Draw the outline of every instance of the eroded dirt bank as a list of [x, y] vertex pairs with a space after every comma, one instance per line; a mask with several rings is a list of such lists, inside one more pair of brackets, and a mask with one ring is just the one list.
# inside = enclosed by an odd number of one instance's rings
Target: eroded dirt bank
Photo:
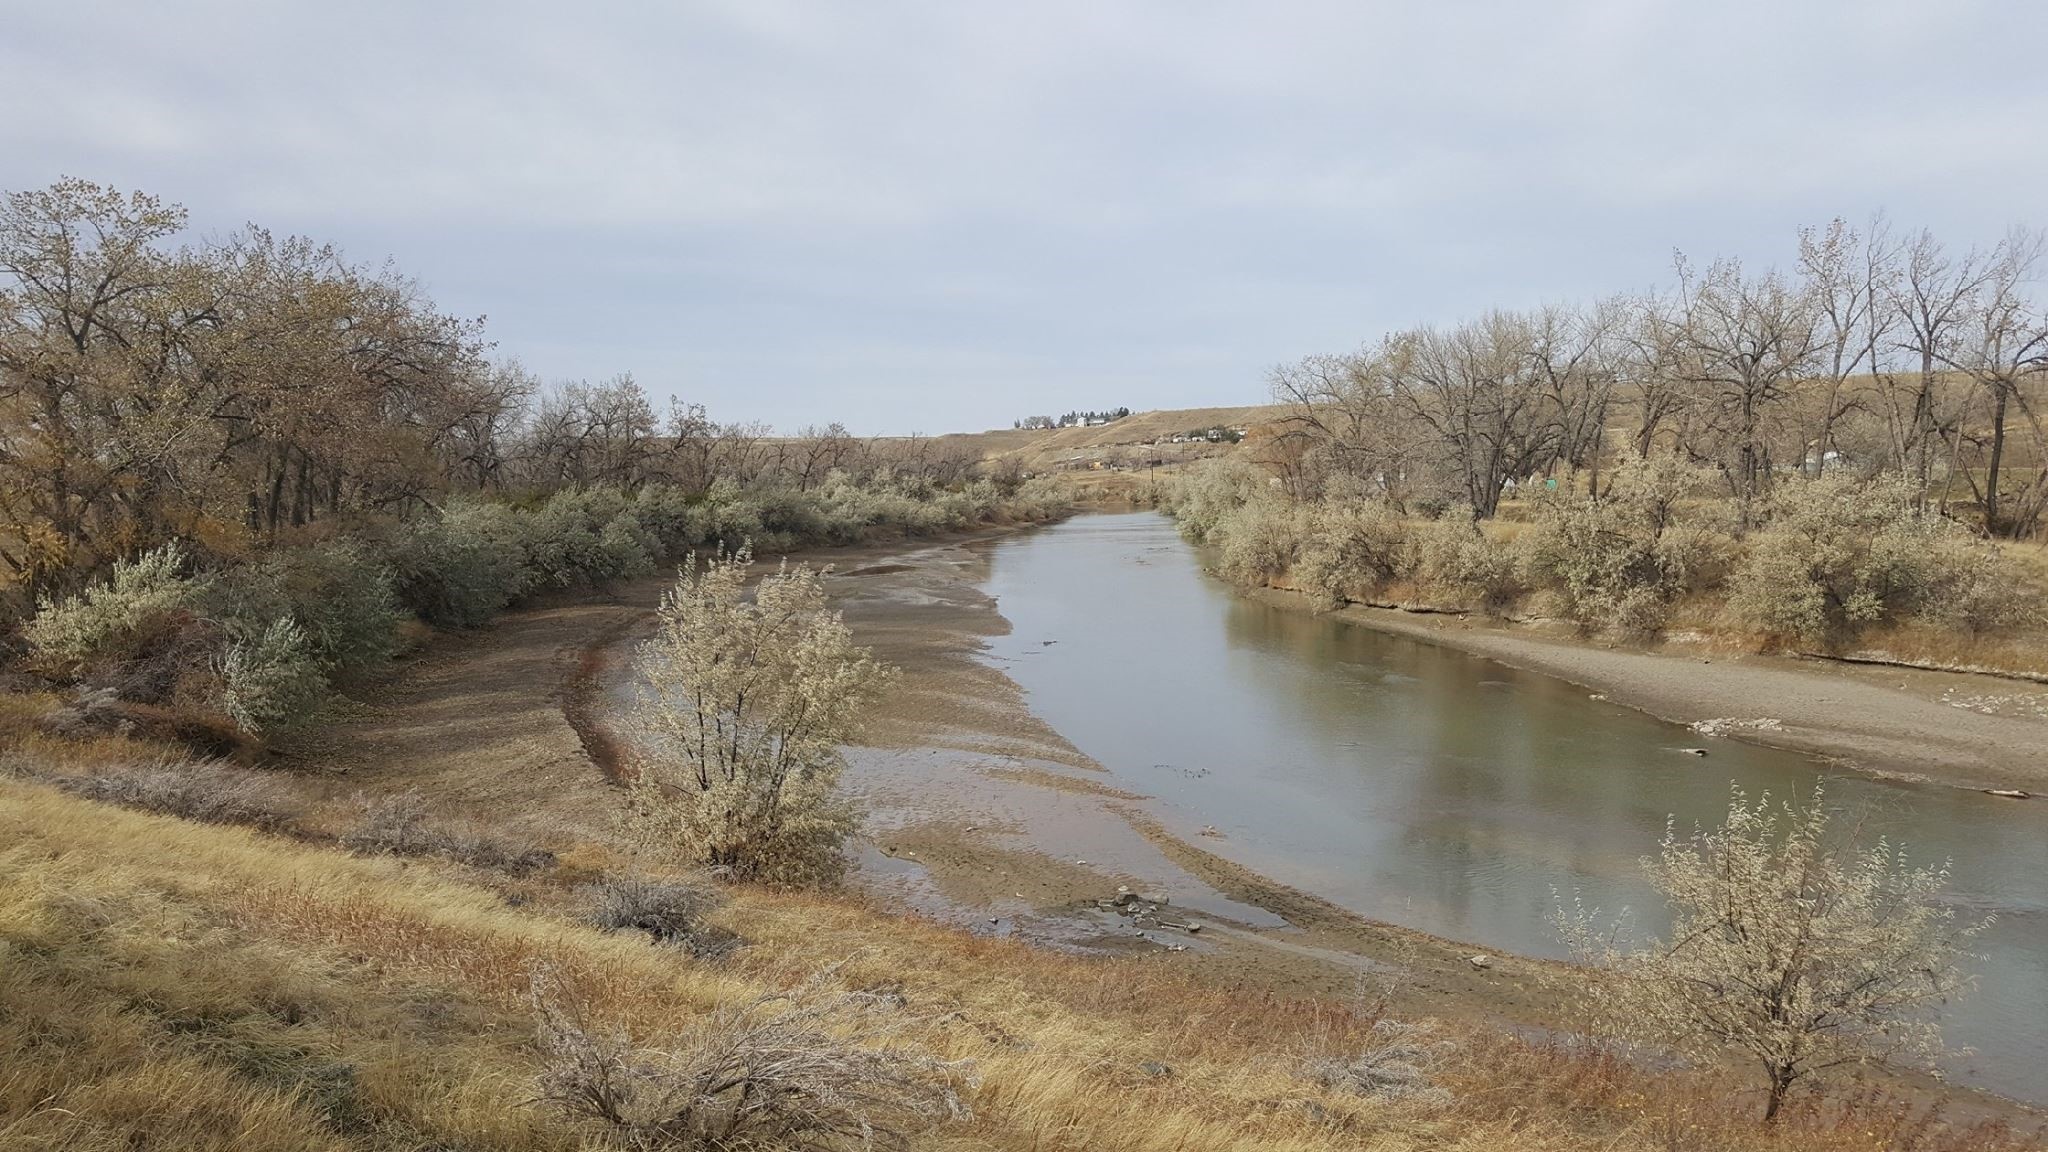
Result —
[[[2048, 688], [1984, 675], [1729, 653], [1677, 643], [1657, 652], [1591, 644], [1526, 628], [1445, 614], [1426, 614], [1351, 605], [1332, 614], [1356, 625], [1436, 643], [1576, 683], [1611, 700], [1675, 723], [1704, 726], [1704, 742], [1727, 737], [1812, 754], [1870, 774], [1985, 789], [2048, 790]], [[1306, 612], [1313, 610], [1305, 595], [1270, 587], [1247, 593], [1267, 602]]]

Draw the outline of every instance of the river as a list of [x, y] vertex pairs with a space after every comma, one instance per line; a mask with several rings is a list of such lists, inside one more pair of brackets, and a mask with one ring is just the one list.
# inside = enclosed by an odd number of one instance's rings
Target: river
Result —
[[[2033, 1102], [2048, 1102], [2048, 804], [2014, 804], [1960, 789], [1869, 779], [1790, 753], [1697, 734], [1598, 699], [1568, 683], [1418, 641], [1242, 597], [1203, 572], [1197, 555], [1161, 514], [1089, 515], [994, 543], [986, 589], [1013, 630], [991, 642], [989, 656], [1025, 690], [1032, 710], [1130, 788], [1154, 797], [1153, 813], [1185, 837], [1210, 824], [1224, 835], [1201, 843], [1257, 871], [1372, 917], [1501, 951], [1560, 956], [1550, 919], [1563, 892], [1658, 931], [1663, 913], [1639, 868], [1673, 819], [1683, 831], [1723, 816], [1731, 788], [1800, 797], [1824, 780], [1828, 802], [1866, 817], [1868, 832], [1906, 845], [1914, 861], [1954, 860], [1950, 895], [1961, 917], [1997, 919], [1973, 944], [1976, 991], [1943, 1014], [1947, 1042], [1970, 1048], [1949, 1065], [1960, 1081]], [[1707, 758], [1680, 750], [1706, 745]]]

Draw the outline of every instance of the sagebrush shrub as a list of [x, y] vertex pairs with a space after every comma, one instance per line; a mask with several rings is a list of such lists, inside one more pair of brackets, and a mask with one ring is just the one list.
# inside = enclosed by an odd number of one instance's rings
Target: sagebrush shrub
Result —
[[818, 500], [811, 493], [802, 493], [790, 488], [769, 487], [752, 493], [753, 514], [763, 536], [789, 541], [822, 540], [829, 536], [829, 521]]
[[1533, 530], [1521, 542], [1529, 583], [1556, 595], [1566, 615], [1585, 631], [1646, 635], [1661, 631], [1677, 599], [1704, 585], [1718, 569], [1722, 550], [1717, 536], [1706, 527], [1688, 521], [1680, 512], [1681, 501], [1707, 481], [1705, 471], [1670, 456], [1626, 458], [1616, 471], [1604, 498], [1595, 499], [1566, 496], [1546, 499], [1540, 504]]
[[698, 510], [704, 502], [703, 496], [690, 493], [674, 485], [657, 484], [644, 487], [634, 494], [631, 511], [633, 516], [656, 544], [658, 559], [680, 556], [706, 542], [697, 535], [700, 525]]
[[906, 1021], [889, 1019], [871, 997], [826, 988], [827, 972], [788, 992], [725, 1002], [660, 1046], [635, 1044], [622, 1030], [592, 1025], [551, 971], [537, 970], [531, 984], [543, 1062], [538, 1095], [547, 1105], [576, 1120], [592, 1123], [628, 1147], [704, 1152], [750, 1149], [846, 1150], [905, 1147], [911, 1133], [969, 1114], [958, 1090], [971, 1081], [972, 1067], [886, 1046]]
[[564, 587], [587, 583], [600, 585], [652, 571], [660, 548], [650, 532], [636, 520], [630, 499], [614, 488], [595, 487], [559, 491], [520, 521], [525, 566], [532, 571], [536, 583]]
[[58, 777], [55, 781], [62, 790], [96, 801], [208, 823], [238, 824], [272, 830], [291, 824], [296, 810], [279, 786], [257, 773], [216, 762], [164, 760], [146, 764], [102, 766], [88, 775]]
[[1025, 480], [1010, 498], [1006, 507], [1015, 516], [1029, 520], [1041, 520], [1071, 511], [1074, 496], [1068, 484], [1055, 476], [1035, 476]]
[[1452, 1093], [1434, 1082], [1445, 1060], [1456, 1051], [1456, 1044], [1445, 1037], [1437, 1026], [1429, 1021], [1411, 1022], [1382, 1019], [1375, 1022], [1364, 1045], [1354, 1052], [1311, 1060], [1307, 1068], [1308, 1076], [1324, 1088], [1387, 1101], [1405, 1101], [1432, 1107], [1443, 1107], [1453, 1103]]
[[126, 561], [116, 562], [106, 582], [88, 587], [72, 598], [43, 601], [23, 632], [33, 654], [53, 671], [68, 672], [130, 657], [152, 637], [162, 632], [167, 622], [193, 615], [201, 609], [211, 588], [210, 579], [189, 572], [187, 555], [175, 541]]
[[1914, 606], [1915, 616], [1934, 625], [1977, 636], [2038, 626], [2048, 614], [2043, 590], [2000, 544], [1953, 530], [1937, 540], [1924, 559], [1934, 593], [1921, 598]]
[[737, 482], [727, 478], [720, 478], [707, 489], [702, 500], [696, 507], [690, 537], [705, 546], [728, 551], [737, 548], [761, 534], [762, 528], [758, 506], [746, 495]]
[[1715, 828], [1696, 828], [1689, 837], [1668, 826], [1659, 855], [1644, 862], [1649, 881], [1671, 908], [1671, 937], [1633, 944], [1619, 937], [1620, 926], [1577, 904], [1559, 908], [1556, 921], [1575, 958], [1591, 968], [1585, 1015], [1600, 1030], [1661, 1059], [1673, 1055], [1715, 1065], [1740, 1052], [1766, 1073], [1766, 1122], [1776, 1116], [1791, 1089], [1809, 1080], [1897, 1061], [1931, 1071], [1944, 1053], [1935, 1009], [1970, 987], [1959, 962], [1984, 923], [1961, 920], [1948, 894], [1949, 868], [1912, 865], [1900, 848], [1882, 841], [1859, 844], [1838, 834], [1818, 786], [1809, 798], [1783, 805], [1733, 789], [1726, 819]]
[[746, 587], [751, 553], [745, 548], [699, 567], [693, 557], [662, 601], [656, 632], [639, 647], [636, 666], [647, 688], [637, 712], [646, 750], [628, 795], [635, 828], [644, 843], [689, 861], [726, 868], [739, 877], [794, 884], [833, 881], [844, 868], [843, 843], [855, 826], [854, 814], [835, 790], [843, 760], [839, 749], [893, 673], [852, 641], [850, 630], [828, 605], [820, 574], [807, 566], [786, 568], [761, 580], [749, 598]]
[[1271, 494], [1270, 477], [1250, 463], [1236, 456], [1222, 456], [1203, 461], [1189, 467], [1163, 494], [1162, 504], [1175, 518], [1183, 534], [1195, 542], [1207, 542], [1224, 518], [1253, 500]]
[[1295, 583], [1322, 607], [1336, 607], [1348, 601], [1367, 598], [1376, 590], [1404, 576], [1413, 566], [1411, 534], [1398, 515], [1381, 500], [1351, 500], [1329, 501], [1313, 506], [1293, 561], [1292, 574]]
[[2038, 593], [2002, 549], [1920, 505], [1906, 477], [1885, 477], [1867, 482], [1839, 476], [1785, 484], [1772, 496], [1767, 525], [1748, 540], [1747, 552], [1732, 580], [1727, 610], [1738, 624], [1765, 635], [1821, 647], [1847, 643], [1867, 627], [1917, 618], [1977, 632], [2021, 623], [2038, 615]]
[[306, 650], [331, 676], [350, 677], [377, 668], [389, 659], [396, 646], [400, 611], [392, 570], [360, 541], [340, 540], [299, 547], [278, 548], [253, 563], [234, 568], [215, 580], [209, 606], [239, 640], [254, 641], [276, 620], [290, 618], [300, 629]]
[[220, 707], [247, 733], [272, 734], [304, 720], [317, 710], [327, 695], [328, 681], [302, 629], [291, 616], [277, 618], [249, 639], [231, 640], [219, 661]]
[[429, 856], [522, 876], [554, 865], [556, 857], [546, 849], [513, 845], [494, 838], [448, 828], [435, 821], [423, 796], [416, 789], [401, 793], [379, 796], [356, 796], [362, 814], [356, 827], [340, 839], [344, 846], [366, 855]]
[[702, 917], [721, 903], [716, 894], [700, 888], [633, 877], [612, 878], [588, 888], [590, 923], [605, 931], [633, 930], [646, 933], [654, 942], [681, 947], [700, 960], [726, 957], [741, 944], [734, 933], [703, 923]]
[[1305, 511], [1278, 499], [1255, 498], [1225, 513], [1208, 528], [1205, 538], [1217, 548], [1216, 573], [1236, 585], [1257, 586], [1291, 569], [1307, 530]]
[[231, 636], [207, 611], [214, 584], [210, 576], [189, 572], [182, 548], [173, 542], [113, 568], [108, 579], [62, 601], [47, 601], [23, 630], [34, 663], [46, 673], [63, 680], [112, 689], [123, 700], [174, 707], [218, 710], [220, 706], [219, 660]]
[[479, 627], [537, 581], [526, 561], [524, 516], [502, 505], [479, 500], [459, 499], [450, 501], [439, 515], [415, 518], [396, 526], [385, 542], [384, 557], [394, 574], [398, 600], [421, 620], [444, 627]]
[[1452, 508], [1443, 518], [1424, 524], [1416, 534], [1416, 580], [1426, 588], [1449, 596], [1466, 606], [1488, 613], [1502, 613], [1525, 589], [1511, 549], [1487, 536], [1465, 509]]

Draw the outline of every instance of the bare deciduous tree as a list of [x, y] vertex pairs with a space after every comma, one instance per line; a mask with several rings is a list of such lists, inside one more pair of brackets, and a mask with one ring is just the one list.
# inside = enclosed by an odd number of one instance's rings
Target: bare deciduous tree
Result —
[[1977, 296], [1951, 342], [1945, 342], [1935, 351], [1943, 365], [1964, 374], [1977, 386], [1989, 408], [1982, 485], [1973, 472], [1965, 472], [1983, 505], [1986, 526], [1994, 532], [2004, 525], [2001, 491], [2010, 424], [2016, 413], [2029, 433], [2037, 469], [2020, 494], [2018, 523], [2029, 524], [2038, 516], [2044, 493], [2042, 462], [2041, 413], [2027, 386], [2048, 371], [2048, 319], [2023, 293], [2036, 274], [2043, 253], [2043, 235], [2019, 228], [2002, 241], [1980, 282]]
[[1815, 310], [1819, 341], [1813, 383], [1806, 398], [1808, 435], [1801, 461], [1802, 470], [1818, 477], [1836, 455], [1835, 428], [1858, 401], [1853, 382], [1859, 373], [1874, 373], [1878, 367], [1880, 342], [1888, 340], [1898, 314], [1891, 304], [1890, 263], [1886, 226], [1881, 217], [1873, 221], [1866, 237], [1837, 217], [1824, 229], [1802, 228], [1799, 240], [1799, 266], [1802, 288]]
[[1895, 303], [1904, 331], [1898, 345], [1917, 361], [1913, 388], [1890, 404], [1898, 465], [1911, 470], [1923, 495], [1931, 484], [1936, 445], [1945, 441], [1961, 417], [1959, 412], [1943, 403], [1942, 372], [1972, 312], [1974, 301], [1989, 275], [1988, 259], [1975, 248], [1958, 257], [1951, 254], [1931, 232], [1923, 230], [1906, 245], [1902, 267], [1895, 291]]
[[1688, 451], [1722, 469], [1746, 526], [1754, 520], [1756, 502], [1768, 487], [1773, 467], [1772, 441], [1792, 390], [1812, 369], [1822, 341], [1811, 299], [1774, 272], [1748, 277], [1736, 261], [1718, 261], [1699, 274], [1679, 260], [1681, 312], [1679, 374], [1689, 387], [1689, 406], [1695, 418], [1686, 446]]
[[1453, 479], [1458, 499], [1480, 519], [1493, 515], [1507, 481], [1530, 475], [1539, 465], [1556, 460], [1559, 429], [1549, 405], [1546, 390], [1548, 378], [1538, 349], [1546, 323], [1543, 317], [1495, 311], [1480, 319], [1447, 330], [1423, 329], [1390, 337], [1374, 360], [1374, 371], [1398, 412], [1427, 434], [1440, 456], [1440, 466]]

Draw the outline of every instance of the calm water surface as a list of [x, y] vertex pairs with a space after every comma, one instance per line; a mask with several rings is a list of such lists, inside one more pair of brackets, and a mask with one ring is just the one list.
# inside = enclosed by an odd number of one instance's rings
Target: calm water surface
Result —
[[[1495, 949], [1550, 956], [1562, 953], [1548, 920], [1561, 890], [1661, 931], [1661, 913], [1637, 866], [1674, 816], [1683, 828], [1723, 816], [1731, 784], [1786, 797], [1826, 779], [1830, 802], [1870, 812], [1870, 828], [1905, 843], [1916, 860], [1954, 859], [1953, 899], [1965, 916], [1998, 915], [1976, 947], [1977, 992], [1945, 1014], [1948, 1041], [1977, 1049], [1952, 1065], [1962, 1080], [2025, 1099], [2048, 1103], [2048, 804], [2016, 804], [1957, 789], [1890, 783], [1837, 773], [1799, 755], [1707, 738], [1599, 700], [1574, 685], [1435, 646], [1241, 598], [1208, 576], [1162, 515], [1092, 515], [995, 544], [988, 589], [1014, 628], [990, 653], [1028, 693], [1033, 710], [1134, 788], [1158, 798], [1158, 814], [1184, 834], [1213, 823], [1227, 838], [1204, 842], [1243, 864], [1371, 916]], [[1710, 745], [1706, 759], [1680, 753], [1679, 748]]]

